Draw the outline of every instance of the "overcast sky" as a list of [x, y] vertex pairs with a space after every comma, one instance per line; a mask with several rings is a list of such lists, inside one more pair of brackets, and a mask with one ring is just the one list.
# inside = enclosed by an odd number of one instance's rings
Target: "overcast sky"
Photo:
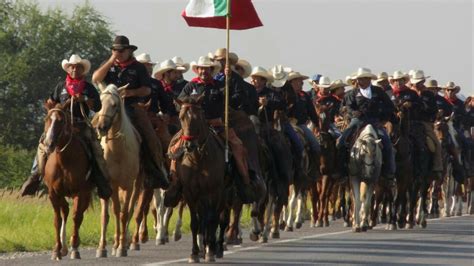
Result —
[[[254, 66], [262, 66], [268, 68], [276, 64], [282, 64], [309, 76], [319, 73], [329, 76], [332, 80], [344, 77], [362, 67], [369, 67], [375, 72], [385, 71], [391, 73], [396, 70], [424, 69], [426, 75], [430, 75], [443, 85], [452, 80], [461, 86], [463, 95], [474, 94], [473, 71], [473, 0], [281, 0], [252, 0], [264, 25], [257, 29], [231, 32], [231, 51], [235, 51], [240, 57], [246, 59]], [[177, 55], [183, 57], [185, 61], [196, 61], [198, 57], [225, 45], [225, 31], [219, 30], [188, 27], [180, 15], [188, 0], [88, 0], [92, 5], [106, 16], [116, 33], [128, 36], [133, 44], [138, 46], [137, 54], [144, 52], [150, 53], [154, 61], [162, 61]], [[84, 3], [84, 0], [37, 0], [43, 8], [60, 6], [70, 12], [75, 5]], [[188, 72], [185, 77], [189, 78], [193, 75]]]

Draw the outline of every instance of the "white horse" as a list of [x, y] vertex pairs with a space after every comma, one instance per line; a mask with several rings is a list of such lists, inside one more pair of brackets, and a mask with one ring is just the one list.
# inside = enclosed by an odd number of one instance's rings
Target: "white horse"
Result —
[[350, 152], [349, 169], [349, 174], [352, 187], [352, 193], [354, 205], [353, 220], [353, 231], [358, 232], [365, 231], [369, 228], [368, 224], [368, 220], [370, 216], [371, 202], [374, 190], [374, 184], [380, 175], [382, 162], [382, 151], [381, 142], [373, 126], [368, 124], [360, 134]]

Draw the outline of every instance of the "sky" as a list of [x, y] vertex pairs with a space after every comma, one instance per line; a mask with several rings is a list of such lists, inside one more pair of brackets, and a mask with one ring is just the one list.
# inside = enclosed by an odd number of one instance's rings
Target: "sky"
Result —
[[[442, 86], [450, 80], [461, 86], [461, 94], [474, 95], [473, 70], [473, 47], [474, 9], [473, 0], [252, 0], [264, 25], [263, 27], [244, 31], [231, 31], [231, 43], [230, 50], [236, 52], [240, 58], [248, 60], [254, 66], [270, 67], [279, 63], [309, 76], [317, 73], [329, 76], [331, 80], [342, 79], [360, 67], [369, 67], [375, 74], [385, 70], [390, 74], [397, 70], [408, 71], [412, 69], [423, 69], [426, 75], [437, 80]], [[223, 30], [188, 27], [180, 15], [188, 0], [89, 0], [89, 3], [106, 16], [115, 33], [129, 37], [131, 43], [138, 46], [137, 55], [144, 52], [149, 53], [154, 61], [162, 61], [179, 55], [187, 62], [193, 61], [220, 47], [225, 47], [226, 36]], [[84, 3], [86, 0], [36, 0], [42, 8], [59, 7], [71, 13], [75, 5]], [[192, 79], [193, 73], [189, 72], [184, 76]]]

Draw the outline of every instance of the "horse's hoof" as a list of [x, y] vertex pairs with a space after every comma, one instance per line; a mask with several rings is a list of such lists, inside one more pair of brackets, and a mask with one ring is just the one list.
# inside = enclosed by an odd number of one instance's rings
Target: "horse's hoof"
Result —
[[250, 240], [255, 242], [256, 241], [257, 241], [259, 237], [258, 238], [258, 233], [252, 232], [251, 232], [249, 236]]
[[227, 245], [225, 242], [223, 245], [223, 249], [224, 251], [228, 251]]
[[369, 227], [365, 225], [361, 227], [361, 231], [363, 232], [367, 232], [368, 228]]
[[405, 225], [405, 229], [413, 229], [413, 224], [412, 223], [408, 223]]
[[388, 229], [388, 230], [392, 231], [397, 230], [397, 226], [394, 224], [389, 224]]
[[261, 236], [259, 240], [259, 243], [267, 243], [268, 241], [268, 237], [266, 236]]
[[130, 250], [139, 251], [140, 249], [140, 244], [136, 243], [131, 243], [129, 250], [130, 248]]
[[143, 244], [148, 242], [149, 238], [148, 236], [143, 236], [141, 237], [140, 238], [140, 242]]
[[336, 216], [332, 215], [334, 216], [331, 216], [331, 221], [336, 221]]
[[279, 239], [280, 237], [280, 236], [279, 232], [272, 232], [271, 237], [273, 239]]
[[224, 254], [224, 250], [223, 252], [222, 248], [218, 247], [216, 249], [216, 258], [219, 259], [223, 258]]
[[362, 231], [360, 227], [354, 227], [356, 228], [352, 228], [352, 232], [356, 233], [360, 233]]
[[68, 252], [67, 246], [63, 246], [61, 250], [61, 256], [63, 257], [67, 256]]
[[55, 252], [52, 253], [51, 260], [58, 261], [62, 259], [60, 252], [53, 251]]
[[457, 216], [462, 216], [462, 213], [460, 212], [458, 212], [454, 215]]
[[200, 258], [204, 259], [206, 255], [205, 251], [203, 250], [201, 251], [199, 251], [199, 258]]
[[117, 249], [116, 248], [112, 248], [112, 250], [111, 255], [114, 256], [116, 255], [117, 251]]
[[193, 256], [192, 254], [188, 260], [188, 263], [199, 263], [200, 261], [199, 255], [196, 254], [195, 256], [193, 253]]
[[348, 222], [344, 222], [343, 225], [343, 227], [347, 227], [345, 228], [350, 227], [349, 223]]
[[81, 259], [80, 252], [75, 250], [73, 251], [71, 251], [70, 258], [73, 259]]
[[[370, 222], [369, 220], [369, 227], [373, 227], [377, 224], [375, 222], [371, 220]], [[385, 223], [384, 221], [383, 223]]]
[[289, 226], [286, 226], [284, 230], [287, 232], [293, 232], [293, 228]]
[[96, 254], [96, 258], [106, 258], [107, 256], [107, 250], [105, 249], [97, 249]]
[[316, 223], [315, 227], [323, 227], [323, 222], [320, 220], [319, 219]]
[[209, 263], [210, 262], [215, 262], [216, 260], [216, 258], [214, 254], [209, 254], [208, 252], [205, 256], [205, 262]]
[[280, 228], [280, 230], [284, 230], [286, 226], [286, 222], [282, 221], [284, 222], [281, 222], [279, 226]]
[[373, 226], [369, 226], [371, 225], [367, 226], [368, 231], [369, 230], [372, 230], [373, 228]]
[[156, 241], [156, 245], [165, 245], [166, 243], [165, 239], [157, 239]]
[[312, 221], [310, 224], [310, 228], [314, 228], [315, 227], [315, 223]]
[[128, 255], [127, 249], [122, 248], [118, 248], [115, 255], [117, 257], [127, 257]]
[[380, 222], [383, 223], [387, 223], [387, 218], [385, 217], [381, 217]]
[[165, 242], [168, 243], [169, 243], [169, 237], [167, 235], [165, 238]]
[[297, 229], [300, 229], [302, 227], [302, 223], [301, 222], [297, 222], [295, 225], [296, 230]]
[[325, 220], [324, 223], [324, 227], [329, 227], [330, 223], [329, 225], [329, 220]]
[[427, 222], [428, 221], [424, 220], [420, 223], [421, 228], [426, 228], [427, 226]]
[[174, 240], [175, 242], [180, 240], [182, 237], [181, 233], [176, 233], [175, 231], [174, 236]]

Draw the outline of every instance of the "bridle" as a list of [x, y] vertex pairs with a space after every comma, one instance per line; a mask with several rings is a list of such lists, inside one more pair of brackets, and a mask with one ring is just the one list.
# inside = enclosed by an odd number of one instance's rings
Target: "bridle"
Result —
[[[198, 137], [200, 136], [186, 135], [181, 135], [180, 138], [185, 144], [184, 146], [185, 150], [185, 154], [189, 154], [193, 153], [195, 147], [199, 154], [203, 153], [202, 152], [205, 148], [207, 144], [211, 134], [211, 130], [208, 130], [208, 132], [203, 142], [201, 143], [198, 142]], [[188, 112], [189, 108], [193, 107], [196, 108], [201, 109], [201, 107], [197, 105], [189, 103], [185, 103], [181, 105], [181, 112]], [[193, 145], [193, 144], [197, 142], [197, 145]]]
[[[70, 120], [71, 122], [69, 138], [66, 144], [60, 149], [59, 150], [60, 154], [62, 152], [68, 147], [72, 140], [72, 135], [74, 123], [73, 111], [73, 107], [74, 99], [75, 98], [71, 97], [70, 106], [70, 112], [71, 116]], [[67, 119], [67, 115], [65, 111], [63, 109], [59, 108], [53, 108], [49, 110], [48, 111], [48, 116], [46, 117], [50, 117], [51, 113], [55, 111], [60, 113], [65, 117], [63, 118]], [[61, 138], [64, 132], [64, 130], [61, 130], [59, 135], [58, 138]], [[67, 125], [67, 121], [66, 123], [65, 127]]]
[[[115, 112], [112, 115], [106, 114], [103, 113], [102, 110], [99, 112], [98, 117], [105, 117], [109, 119], [113, 122], [115, 116], [120, 110], [120, 108], [115, 108]], [[108, 133], [106, 136], [106, 140], [110, 140], [119, 138], [123, 135], [120, 132], [120, 128], [115, 131], [117, 132], [112, 132], [111, 136], [110, 138]], [[119, 105], [121, 100], [122, 102], [122, 98], [114, 93], [107, 90], [106, 90], [102, 92], [102, 95], [109, 94], [107, 95], [111, 95], [115, 97], [119, 100]]]

